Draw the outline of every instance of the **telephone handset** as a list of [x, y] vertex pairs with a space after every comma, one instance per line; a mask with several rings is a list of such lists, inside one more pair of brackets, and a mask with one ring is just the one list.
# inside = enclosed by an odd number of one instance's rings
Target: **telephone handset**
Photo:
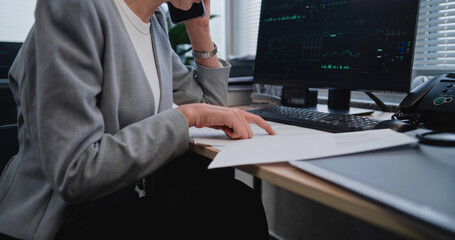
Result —
[[394, 118], [402, 120], [408, 120], [411, 124], [416, 125], [422, 123], [428, 128], [435, 129], [454, 128], [455, 122], [455, 73], [450, 73], [435, 77], [423, 83], [410, 92], [399, 105], [400, 111], [394, 115]]
[[399, 106], [400, 110], [408, 112], [415, 112], [417, 109], [419, 101], [421, 101], [426, 94], [431, 90], [438, 81], [437, 81], [439, 77], [435, 77], [422, 83], [409, 93], [402, 101]]

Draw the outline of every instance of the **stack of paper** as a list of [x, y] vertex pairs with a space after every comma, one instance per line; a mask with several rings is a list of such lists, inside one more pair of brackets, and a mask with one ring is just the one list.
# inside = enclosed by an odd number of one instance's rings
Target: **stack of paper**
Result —
[[210, 145], [218, 148], [221, 150], [216, 156], [208, 168], [215, 168], [242, 165], [293, 161], [294, 160], [306, 160], [368, 151], [416, 143], [416, 139], [405, 134], [386, 129], [334, 134], [320, 131], [287, 125], [274, 123], [270, 123], [277, 134], [273, 136], [268, 135], [265, 131], [256, 126], [252, 126], [255, 135], [252, 139], [240, 140], [234, 140], [228, 139], [222, 131], [210, 129], [191, 129], [190, 132], [195, 143], [200, 143]]

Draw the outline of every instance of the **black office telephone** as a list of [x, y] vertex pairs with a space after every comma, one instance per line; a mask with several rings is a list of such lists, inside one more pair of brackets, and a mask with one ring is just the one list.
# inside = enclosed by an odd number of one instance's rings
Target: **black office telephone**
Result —
[[400, 111], [394, 115], [394, 118], [407, 121], [414, 125], [424, 124], [424, 126], [430, 129], [447, 129], [454, 128], [455, 122], [455, 73], [450, 73], [435, 77], [423, 83], [410, 92], [408, 96], [399, 104]]

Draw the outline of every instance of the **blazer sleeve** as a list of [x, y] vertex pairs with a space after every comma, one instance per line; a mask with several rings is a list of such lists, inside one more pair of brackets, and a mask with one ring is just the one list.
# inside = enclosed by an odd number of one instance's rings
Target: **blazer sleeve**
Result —
[[[196, 63], [196, 67], [186, 66], [182, 63], [179, 57], [175, 52], [171, 50], [173, 75], [173, 92], [174, 102], [178, 105], [190, 103], [205, 103], [224, 106], [227, 104], [227, 90], [229, 74], [231, 66], [227, 61], [220, 59], [221, 67], [217, 68], [208, 68]], [[158, 21], [166, 34], [168, 33], [167, 22], [163, 12], [158, 8], [155, 14]], [[168, 40], [168, 36], [162, 38]]]
[[99, 1], [83, 0], [39, 0], [35, 14], [36, 21], [33, 33], [35, 53], [27, 63], [27, 80], [23, 83], [25, 103], [23, 107], [25, 124], [29, 130], [31, 143], [35, 157], [40, 163], [42, 172], [55, 191], [70, 203], [79, 203], [93, 200], [114, 192], [127, 186], [146, 176], [170, 159], [186, 151], [188, 146], [188, 126], [185, 117], [177, 110], [171, 109], [128, 126], [113, 134], [105, 134], [103, 114], [97, 104], [97, 97], [102, 94], [103, 78], [103, 19], [107, 16], [98, 16], [105, 5], [96, 6]]
[[174, 75], [173, 88], [174, 102], [178, 105], [189, 103], [205, 103], [223, 106], [227, 106], [227, 91], [229, 72], [231, 67], [229, 63], [220, 59], [221, 67], [219, 68], [208, 68], [196, 63], [196, 68], [189, 66], [184, 66], [175, 52], [173, 52], [173, 71]]

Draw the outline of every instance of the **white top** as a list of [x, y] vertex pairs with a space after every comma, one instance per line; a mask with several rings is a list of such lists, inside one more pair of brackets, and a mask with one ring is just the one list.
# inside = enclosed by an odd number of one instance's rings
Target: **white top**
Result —
[[117, 7], [128, 34], [137, 54], [150, 86], [153, 93], [154, 98], [155, 102], [155, 113], [157, 113], [159, 105], [160, 99], [160, 85], [154, 55], [152, 44], [151, 31], [150, 27], [151, 23], [144, 23], [128, 6], [123, 0], [114, 0]]

